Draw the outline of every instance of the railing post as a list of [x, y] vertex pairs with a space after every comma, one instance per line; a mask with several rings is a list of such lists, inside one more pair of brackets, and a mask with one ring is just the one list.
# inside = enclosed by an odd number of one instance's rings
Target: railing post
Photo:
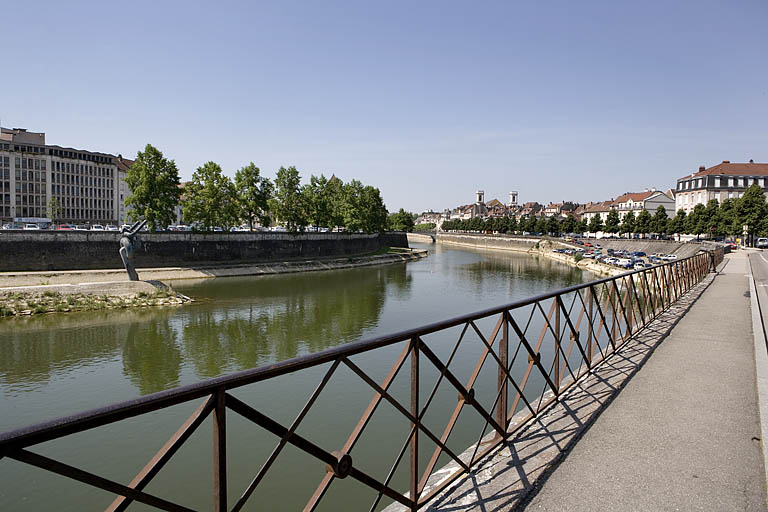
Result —
[[497, 414], [497, 423], [504, 428], [505, 434], [507, 429], [507, 405], [508, 399], [506, 370], [508, 365], [508, 329], [507, 312], [506, 310], [501, 313], [502, 317], [502, 336], [500, 340], [499, 351], [499, 359], [504, 366], [498, 369], [497, 388], [499, 395]]
[[560, 349], [561, 345], [560, 332], [560, 297], [558, 294], [555, 298], [555, 345], [554, 368], [554, 382], [559, 397], [560, 385]]
[[593, 296], [591, 287], [586, 289], [587, 299], [588, 307], [587, 305], [588, 313], [588, 330], [587, 353], [587, 359], [590, 366], [591, 367], [593, 356], [593, 312]]
[[[413, 417], [418, 421], [419, 415], [419, 348], [418, 344], [420, 338], [415, 337], [411, 339], [410, 363], [411, 397], [410, 411]], [[419, 427], [417, 423], [412, 423], [411, 425], [414, 432], [410, 444], [410, 497], [413, 502], [412, 511], [416, 511], [418, 507], [419, 463], [418, 455], [419, 445]]]
[[225, 400], [226, 393], [225, 389], [218, 389], [215, 394], [215, 402], [213, 418], [213, 440], [214, 444], [213, 451], [214, 500], [214, 512], [224, 512], [228, 509], [227, 500], [227, 483], [226, 442], [226, 426], [225, 413], [226, 409]]

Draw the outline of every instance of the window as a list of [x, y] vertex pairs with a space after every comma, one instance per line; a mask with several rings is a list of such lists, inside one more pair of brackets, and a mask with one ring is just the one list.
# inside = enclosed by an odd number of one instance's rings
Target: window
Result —
[[716, 177], [715, 179], [714, 177], [714, 186], [719, 188], [721, 185], [721, 179], [720, 177]]

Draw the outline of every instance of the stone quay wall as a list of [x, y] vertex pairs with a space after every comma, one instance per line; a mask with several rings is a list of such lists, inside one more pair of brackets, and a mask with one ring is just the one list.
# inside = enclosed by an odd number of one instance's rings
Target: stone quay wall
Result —
[[[308, 259], [350, 257], [373, 253], [385, 247], [409, 247], [405, 233], [360, 234], [354, 233], [305, 233], [301, 234], [279, 233], [141, 233], [142, 247], [133, 254], [136, 268], [177, 267], [206, 265], [273, 262]], [[0, 232], [0, 272], [25, 271], [111, 269], [123, 267], [118, 251], [120, 234], [116, 232], [59, 232], [55, 231], [19, 232]]]

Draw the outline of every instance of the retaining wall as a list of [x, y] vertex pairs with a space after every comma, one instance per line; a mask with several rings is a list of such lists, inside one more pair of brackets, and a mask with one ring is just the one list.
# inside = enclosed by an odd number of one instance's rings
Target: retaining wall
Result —
[[[136, 268], [167, 267], [229, 263], [257, 263], [363, 255], [373, 253], [384, 247], [409, 247], [405, 233], [377, 234], [319, 233], [290, 234], [286, 233], [171, 233], [141, 234], [142, 248], [134, 254]], [[0, 232], [0, 271], [82, 270], [89, 269], [111, 269], [124, 267], [118, 253], [120, 234], [115, 232], [42, 232]]]

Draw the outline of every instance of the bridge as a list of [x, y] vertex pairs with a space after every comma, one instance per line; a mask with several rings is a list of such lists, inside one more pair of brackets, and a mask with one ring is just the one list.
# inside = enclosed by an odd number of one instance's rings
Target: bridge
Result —
[[[213, 473], [213, 510], [239, 510], [251, 505], [288, 446], [313, 458], [323, 471], [307, 496], [305, 510], [327, 508], [333, 489], [340, 489], [345, 509], [396, 510], [586, 510], [645, 509], [766, 510], [766, 491], [764, 447], [768, 373], [763, 311], [768, 310], [768, 262], [760, 252], [730, 254], [702, 252], [681, 260], [572, 287], [427, 326], [335, 348], [0, 434], [0, 465], [11, 459], [106, 491], [116, 497], [108, 510], [124, 510], [136, 501], [164, 510], [192, 510], [200, 508], [172, 500], [149, 483], [204, 422], [213, 429], [213, 457], [199, 463]], [[186, 403], [198, 405], [195, 412], [130, 482], [121, 482], [44, 454], [45, 444]], [[343, 368], [371, 393], [368, 405], [356, 413], [359, 419], [339, 445], [324, 444], [302, 425], [326, 388]], [[320, 370], [316, 388], [292, 421], [284, 422], [247, 403], [236, 390], [314, 368]], [[227, 436], [227, 425], [233, 415], [274, 436], [274, 450], [265, 461], [257, 461], [251, 482], [231, 497], [226, 454], [249, 446]], [[399, 446], [390, 452], [383, 437], [366, 440], [391, 458], [391, 470], [373, 472], [363, 445], [378, 410], [385, 405], [403, 420]], [[435, 421], [430, 415], [436, 394], [453, 393], [455, 404]], [[477, 442], [457, 447], [451, 438], [467, 416]], [[381, 376], [365, 369], [370, 358], [391, 358], [391, 368]], [[453, 360], [472, 356], [478, 361], [471, 375], [458, 375]], [[354, 501], [343, 500], [355, 482]]]

